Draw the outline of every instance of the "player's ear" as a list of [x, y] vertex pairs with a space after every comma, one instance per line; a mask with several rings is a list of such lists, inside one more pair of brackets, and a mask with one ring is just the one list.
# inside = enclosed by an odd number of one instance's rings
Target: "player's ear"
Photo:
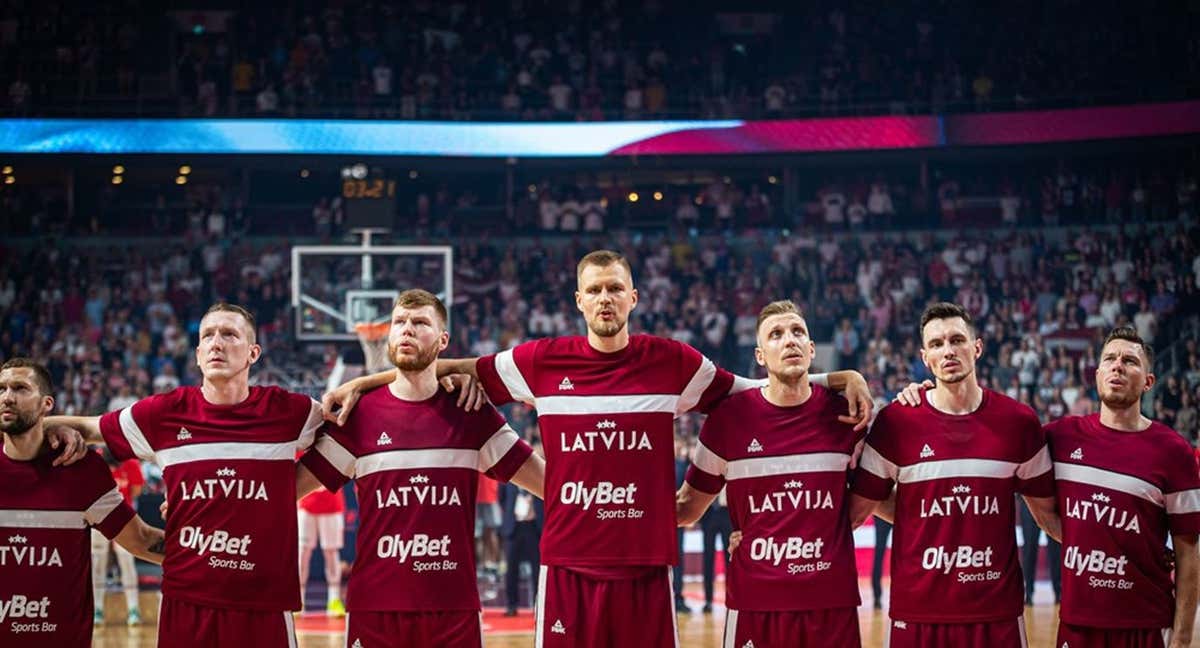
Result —
[[448, 331], [443, 331], [439, 337], [439, 344], [438, 348], [439, 352], [445, 350], [448, 346], [450, 338], [450, 335]]
[[982, 355], [983, 347], [983, 339], [976, 337], [974, 341], [975, 345], [975, 354], [974, 356], [976, 360], [980, 359]]
[[1146, 380], [1143, 391], [1146, 392], [1150, 390], [1155, 384], [1157, 382], [1156, 375], [1152, 373], [1146, 373]]
[[575, 297], [575, 301], [577, 309], [581, 312], [583, 312], [582, 299], [582, 293], [578, 290], [574, 292]]
[[765, 367], [766, 365], [765, 359], [765, 355], [761, 347], [756, 346], [754, 352], [755, 360], [758, 365]]
[[249, 349], [249, 364], [254, 364], [258, 360], [261, 355], [262, 350], [260, 345], [256, 344], [252, 344]]
[[48, 395], [43, 396], [42, 411], [43, 416], [48, 415], [53, 411], [55, 403], [55, 397]]
[[637, 306], [639, 298], [639, 294], [636, 288], [632, 288], [630, 292], [631, 298], [631, 312]]

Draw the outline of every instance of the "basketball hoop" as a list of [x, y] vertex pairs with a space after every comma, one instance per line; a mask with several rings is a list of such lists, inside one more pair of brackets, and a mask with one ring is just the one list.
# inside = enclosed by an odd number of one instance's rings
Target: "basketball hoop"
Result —
[[377, 373], [392, 367], [387, 354], [388, 350], [387, 340], [390, 327], [390, 321], [382, 322], [366, 322], [355, 324], [354, 328], [363, 351], [365, 362], [366, 373]]

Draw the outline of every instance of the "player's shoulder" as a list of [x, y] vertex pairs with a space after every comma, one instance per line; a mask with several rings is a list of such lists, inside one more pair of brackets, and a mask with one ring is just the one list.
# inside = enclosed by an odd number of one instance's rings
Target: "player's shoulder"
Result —
[[302, 405], [306, 408], [310, 407], [313, 401], [312, 397], [305, 394], [289, 391], [277, 385], [258, 385], [250, 387], [250, 393], [249, 400], [262, 399], [274, 403], [287, 403], [294, 406], [298, 406]]
[[181, 386], [166, 392], [147, 396], [138, 400], [132, 407], [135, 414], [135, 421], [140, 416], [170, 411], [184, 411], [195, 405], [203, 402], [203, 397], [198, 386]]
[[821, 385], [813, 385], [813, 393], [812, 398], [816, 400], [824, 414], [828, 417], [836, 418], [842, 416], [848, 415], [849, 411], [849, 401], [841, 394]]
[[1164, 451], [1173, 454], [1181, 453], [1192, 454], [1192, 446], [1184, 437], [1171, 427], [1159, 421], [1152, 421], [1150, 426], [1146, 429], [1147, 440]]
[[1044, 425], [1043, 428], [1048, 438], [1052, 439], [1059, 438], [1074, 434], [1086, 426], [1090, 416], [1068, 415], [1059, 418]]
[[1028, 405], [1010, 397], [1004, 393], [985, 388], [984, 393], [988, 401], [988, 405], [991, 415], [1001, 417], [1011, 423], [1027, 426], [1041, 428], [1040, 420], [1034, 410]]
[[110, 467], [104, 459], [96, 452], [89, 451], [81, 460], [64, 467], [54, 467], [53, 471], [63, 471], [64, 475], [68, 475], [73, 478], [82, 480], [86, 483], [104, 487], [115, 484]]
[[503, 426], [507, 424], [506, 419], [495, 406], [490, 403], [486, 403], [477, 410], [466, 410], [457, 406], [456, 395], [449, 394], [452, 398], [451, 406], [461, 411], [463, 422], [473, 430], [489, 434], [493, 433]]

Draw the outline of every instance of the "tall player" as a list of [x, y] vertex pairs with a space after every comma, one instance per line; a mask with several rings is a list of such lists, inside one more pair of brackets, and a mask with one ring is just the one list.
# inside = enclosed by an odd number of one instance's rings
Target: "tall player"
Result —
[[490, 405], [474, 412], [457, 407], [454, 398], [440, 388], [434, 363], [449, 341], [446, 309], [436, 295], [414, 288], [400, 294], [394, 306], [388, 342], [389, 358], [398, 369], [394, 382], [365, 394], [342, 428], [330, 425], [302, 461], [330, 490], [340, 489], [349, 479], [355, 479], [360, 511], [355, 567], [349, 579], [347, 646], [436, 646], [450, 648], [482, 648], [481, 606], [476, 583], [474, 535], [478, 473], [515, 483], [541, 497], [545, 464]]
[[[1059, 419], [1045, 427], [1053, 456], [1059, 510], [1063, 519], [1063, 590], [1057, 646], [1129, 648], [1159, 646], [1181, 648], [1191, 645], [1200, 576], [1197, 541], [1200, 530], [1200, 481], [1189, 443], [1173, 430], [1140, 414], [1141, 396], [1154, 385], [1153, 351], [1130, 326], [1114, 329], [1105, 340], [1095, 378], [1102, 405], [1099, 414]], [[1175, 580], [1165, 553], [1168, 534], [1175, 554]]]
[[[639, 300], [628, 261], [618, 253], [600, 249], [585, 256], [577, 266], [576, 304], [587, 322], [587, 336], [535, 340], [491, 356], [439, 362], [438, 374], [465, 373], [477, 376], [495, 405], [521, 400], [536, 407], [546, 452], [546, 514], [541, 549], [543, 563], [539, 574], [537, 646], [577, 646], [677, 645], [669, 566], [676, 561], [673, 453], [673, 418], [686, 411], [707, 409], [732, 391], [759, 385], [721, 370], [691, 347], [673, 340], [629, 333], [626, 321]], [[855, 372], [840, 372], [832, 379], [850, 390], [851, 411], [864, 427], [870, 414], [870, 396], [864, 380]], [[392, 380], [391, 372], [354, 380], [326, 397], [327, 404], [351, 407], [359, 390]]]
[[307, 470], [294, 464], [295, 453], [310, 446], [323, 420], [320, 405], [308, 397], [273, 387], [249, 386], [249, 369], [260, 357], [253, 315], [240, 306], [221, 303], [211, 306], [201, 320], [196, 360], [204, 379], [199, 387], [183, 387], [138, 401], [130, 407], [98, 417], [50, 417], [46, 422], [74, 428], [90, 440], [102, 440], [118, 460], [136, 457], [162, 466], [171, 514], [167, 521], [163, 591], [158, 630], [158, 646], [254, 645], [263, 648], [296, 645], [291, 610], [300, 609], [295, 501], [298, 489], [304, 493], [320, 484]]
[[980, 388], [974, 369], [983, 347], [968, 313], [958, 304], [940, 303], [929, 306], [921, 317], [922, 358], [938, 381], [919, 408], [889, 405], [878, 414], [855, 476], [851, 506], [852, 522], [857, 527], [895, 490], [892, 591], [906, 594], [892, 597], [889, 646], [931, 648], [964, 646], [1025, 647], [1022, 580], [1015, 539], [1015, 494], [1022, 494], [1035, 517], [1051, 537], [1060, 537], [1059, 521], [1054, 511], [1054, 482], [1049, 453], [1040, 423], [1033, 411], [1000, 393]]
[[0, 646], [90, 647], [93, 627], [89, 526], [143, 559], [159, 564], [163, 559], [163, 531], [146, 525], [124, 501], [104, 460], [90, 451], [82, 460], [64, 468], [51, 467], [54, 457], [44, 434], [45, 417], [54, 407], [50, 375], [44, 367], [26, 358], [12, 358], [0, 366], [0, 429], [3, 433], [3, 450], [0, 454], [0, 572]]
[[723, 646], [859, 646], [860, 642], [857, 608], [860, 602], [846, 486], [857, 436], [849, 425], [838, 420], [847, 410], [846, 403], [821, 386], [811, 385], [808, 372], [816, 349], [800, 311], [792, 301], [778, 301], [765, 306], [758, 316], [756, 361], [768, 371], [768, 385], [725, 398], [711, 411], [703, 427], [693, 464], [678, 495], [679, 524], [693, 524], [726, 486], [729, 511], [748, 548], [733, 554], [726, 591], [727, 614]]

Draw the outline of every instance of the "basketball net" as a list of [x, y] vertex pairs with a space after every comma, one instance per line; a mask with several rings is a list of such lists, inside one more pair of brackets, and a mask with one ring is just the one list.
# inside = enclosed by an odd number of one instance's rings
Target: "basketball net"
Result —
[[387, 356], [388, 348], [388, 334], [390, 327], [390, 321], [375, 323], [358, 323], [354, 327], [364, 354], [366, 373], [373, 374], [387, 370], [392, 366]]

